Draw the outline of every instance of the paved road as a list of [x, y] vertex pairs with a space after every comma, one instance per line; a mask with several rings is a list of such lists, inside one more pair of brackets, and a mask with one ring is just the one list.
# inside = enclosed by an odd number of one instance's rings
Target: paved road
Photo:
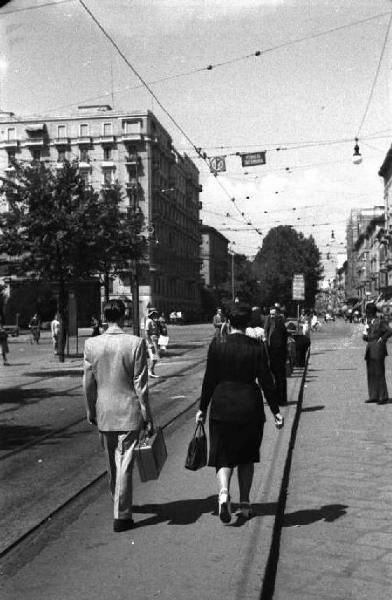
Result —
[[[392, 404], [382, 405], [366, 404], [367, 392], [363, 342], [361, 338], [361, 326], [345, 324], [338, 320], [313, 336], [307, 380], [293, 457], [287, 502], [281, 538], [281, 544], [274, 600], [385, 600], [392, 597], [392, 521], [391, 517], [392, 495]], [[392, 393], [392, 356], [387, 359], [387, 382]], [[388, 352], [392, 355], [392, 343]]]
[[[2, 368], [0, 382], [0, 477], [1, 481], [0, 512], [0, 552], [7, 547], [103, 472], [104, 467], [95, 429], [87, 424], [81, 388], [82, 360], [80, 356], [74, 356], [62, 364], [52, 355], [50, 339], [45, 333], [39, 345], [31, 346], [27, 336], [11, 339], [10, 366]], [[172, 327], [170, 347], [157, 368], [161, 378], [151, 382], [151, 402], [157, 423], [164, 424], [196, 400], [199, 393], [206, 352], [206, 346], [211, 338], [211, 328], [208, 324], [188, 327]], [[53, 436], [54, 431], [72, 425]], [[23, 448], [35, 441], [34, 445]]]

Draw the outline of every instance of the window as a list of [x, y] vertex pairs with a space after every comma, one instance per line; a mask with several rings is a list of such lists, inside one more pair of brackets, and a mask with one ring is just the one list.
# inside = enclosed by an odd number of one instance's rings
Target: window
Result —
[[88, 187], [90, 182], [89, 175], [90, 174], [86, 171], [80, 171], [80, 178], [84, 186], [84, 187]]
[[7, 137], [8, 141], [11, 141], [16, 139], [16, 129], [14, 128], [8, 128], [7, 133]]
[[89, 125], [87, 124], [80, 124], [80, 137], [88, 137], [89, 133]]
[[32, 160], [36, 161], [40, 161], [41, 159], [41, 150], [38, 148], [32, 148], [31, 150]]
[[66, 159], [66, 154], [65, 150], [58, 150], [58, 162], [64, 162]]
[[103, 135], [106, 136], [112, 136], [112, 123], [104, 123], [103, 126]]
[[8, 166], [11, 167], [15, 161], [16, 160], [16, 156], [15, 151], [8, 151]]
[[112, 170], [110, 169], [104, 169], [103, 172], [103, 179], [104, 185], [111, 185], [112, 183]]
[[80, 161], [83, 162], [89, 162], [89, 157], [88, 150], [84, 149], [81, 149], [80, 152]]
[[125, 124], [125, 132], [128, 134], [140, 134], [141, 126], [141, 122], [138, 120], [134, 121], [126, 121]]
[[112, 158], [112, 149], [110, 148], [105, 148], [103, 149], [104, 159], [106, 161], [110, 161]]
[[58, 128], [58, 138], [65, 138], [66, 136], [66, 126], [64, 125], [59, 125]]

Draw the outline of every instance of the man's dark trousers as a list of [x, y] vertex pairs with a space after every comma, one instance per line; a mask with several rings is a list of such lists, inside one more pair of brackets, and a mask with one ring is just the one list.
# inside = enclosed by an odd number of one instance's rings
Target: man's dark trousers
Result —
[[279, 405], [282, 406], [287, 404], [287, 388], [286, 365], [286, 352], [282, 349], [276, 349], [270, 348], [269, 354], [270, 356], [270, 365], [271, 371], [274, 377], [276, 386], [278, 391], [279, 399]]

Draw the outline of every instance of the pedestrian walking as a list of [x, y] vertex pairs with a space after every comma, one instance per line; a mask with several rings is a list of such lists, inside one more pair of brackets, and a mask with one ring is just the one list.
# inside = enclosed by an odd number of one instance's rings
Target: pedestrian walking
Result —
[[145, 325], [145, 337], [147, 342], [147, 346], [150, 363], [148, 373], [150, 377], [155, 378], [160, 377], [155, 372], [155, 367], [160, 358], [158, 341], [159, 337], [159, 330], [158, 311], [154, 308], [149, 308], [148, 314]]
[[256, 339], [261, 342], [265, 342], [265, 334], [263, 324], [264, 324], [264, 320], [261, 313], [261, 309], [255, 305], [251, 310], [251, 318], [248, 326], [246, 330], [247, 335]]
[[38, 344], [40, 339], [40, 325], [41, 327], [40, 319], [38, 313], [35, 313], [31, 318], [29, 323], [29, 327], [31, 335], [30, 343], [34, 343], [34, 342]]
[[148, 392], [147, 356], [146, 343], [144, 339], [124, 332], [125, 304], [120, 300], [111, 300], [104, 306], [104, 315], [109, 327], [102, 335], [86, 339], [84, 350], [84, 370], [83, 385], [88, 423], [96, 425], [105, 454], [114, 513], [113, 530], [119, 532], [131, 529], [133, 525], [132, 512], [132, 480], [134, 460], [134, 449], [139, 437], [140, 432], [144, 427], [150, 435], [153, 431], [153, 420], [149, 405]]
[[5, 329], [2, 321], [0, 321], [0, 344], [4, 367], [9, 365], [9, 363], [7, 359], [7, 355], [9, 352], [8, 339], [8, 335]]
[[271, 370], [278, 390], [280, 407], [287, 404], [287, 379], [286, 370], [287, 348], [288, 333], [283, 318], [281, 314], [279, 304], [276, 303], [270, 310], [270, 314], [267, 317], [265, 323], [265, 336], [267, 343]]
[[212, 323], [215, 330], [215, 334], [214, 332], [215, 337], [219, 337], [221, 334], [222, 326], [225, 322], [225, 319], [222, 312], [222, 308], [218, 307], [216, 313], [213, 317]]
[[100, 335], [100, 324], [99, 319], [94, 316], [93, 316], [91, 320], [92, 331], [91, 336], [92, 337], [94, 337]]
[[381, 405], [388, 401], [388, 393], [385, 375], [385, 357], [388, 355], [386, 345], [387, 340], [392, 334], [392, 330], [384, 320], [377, 316], [377, 309], [375, 304], [369, 303], [366, 307], [366, 319], [363, 339], [367, 342], [366, 347], [365, 356], [367, 371], [368, 397], [367, 402], [376, 402]]
[[281, 427], [284, 423], [279, 411], [277, 392], [269, 368], [264, 346], [244, 333], [250, 320], [251, 312], [248, 306], [238, 303], [233, 305], [228, 315], [230, 326], [228, 335], [221, 337], [214, 337], [209, 347], [205, 374], [203, 381], [199, 410], [196, 415], [196, 421], [205, 421], [208, 407], [211, 403], [209, 422], [210, 445], [208, 465], [216, 469], [219, 488], [219, 517], [224, 524], [231, 521], [231, 512], [230, 484], [234, 468], [237, 467], [240, 498], [240, 507], [237, 515], [243, 518], [251, 518], [250, 494], [254, 472], [254, 463], [260, 462], [260, 446], [262, 441], [265, 416], [261, 386], [274, 417], [276, 426]]
[[161, 313], [158, 319], [158, 328], [159, 332], [158, 343], [159, 349], [162, 351], [166, 351], [169, 340], [168, 334], [167, 323], [166, 318], [164, 312], [161, 312]]
[[52, 339], [53, 351], [55, 355], [58, 355], [59, 351], [59, 346], [58, 348], [59, 343], [60, 323], [59, 318], [57, 312], [51, 322], [51, 335]]

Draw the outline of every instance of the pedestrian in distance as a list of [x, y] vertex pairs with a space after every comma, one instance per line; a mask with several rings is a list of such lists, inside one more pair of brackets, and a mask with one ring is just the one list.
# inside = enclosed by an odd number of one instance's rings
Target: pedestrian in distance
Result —
[[38, 344], [40, 339], [40, 325], [41, 327], [40, 319], [38, 313], [35, 313], [31, 318], [29, 324], [30, 333], [31, 335], [30, 342]]
[[98, 318], [94, 316], [93, 316], [91, 320], [92, 331], [91, 336], [92, 337], [94, 337], [100, 335], [100, 323]]
[[159, 331], [158, 344], [160, 351], [166, 351], [169, 340], [168, 334], [167, 323], [166, 318], [164, 312], [161, 312], [158, 319], [158, 329]]
[[53, 318], [51, 322], [51, 334], [53, 349], [53, 353], [58, 356], [59, 350], [59, 346], [58, 348], [59, 343], [60, 323], [59, 318], [57, 313], [56, 313]]
[[212, 323], [215, 331], [214, 332], [215, 337], [219, 337], [221, 335], [222, 327], [225, 321], [225, 319], [222, 312], [222, 308], [218, 307], [216, 313], [213, 317]]
[[209, 347], [199, 409], [195, 420], [205, 422], [207, 410], [210, 404], [209, 429], [210, 445], [208, 465], [216, 469], [219, 490], [218, 503], [220, 520], [224, 523], [231, 522], [231, 509], [230, 486], [234, 468], [237, 467], [240, 498], [238, 516], [247, 519], [251, 516], [250, 494], [254, 473], [254, 463], [260, 462], [260, 446], [262, 441], [265, 416], [261, 387], [275, 419], [275, 425], [279, 428], [283, 426], [283, 418], [279, 411], [277, 392], [269, 368], [264, 346], [258, 341], [246, 335], [245, 331], [251, 316], [251, 311], [249, 306], [238, 303], [233, 305], [228, 314], [230, 329], [228, 335], [221, 337], [214, 337]]
[[155, 367], [160, 357], [158, 341], [159, 337], [159, 330], [158, 311], [154, 308], [149, 308], [148, 315], [145, 324], [145, 337], [147, 342], [147, 346], [150, 363], [148, 373], [150, 377], [155, 378], [160, 377], [155, 372]]
[[265, 336], [267, 344], [271, 370], [278, 390], [279, 398], [279, 404], [282, 406], [287, 404], [287, 380], [286, 369], [287, 349], [288, 333], [282, 316], [280, 313], [279, 305], [275, 304], [270, 310], [270, 314], [267, 317], [265, 323]]
[[109, 486], [113, 501], [113, 531], [119, 532], [131, 529], [133, 525], [132, 513], [134, 449], [142, 429], [146, 429], [148, 434], [153, 434], [153, 421], [148, 399], [148, 371], [146, 341], [142, 338], [127, 333], [123, 330], [125, 315], [125, 304], [120, 300], [110, 300], [104, 307], [105, 320], [108, 324], [107, 330], [99, 336], [88, 338], [85, 343], [84, 352], [84, 370], [83, 385], [88, 423], [97, 426], [101, 443], [105, 453], [109, 480]]
[[9, 366], [9, 363], [7, 359], [7, 355], [9, 352], [8, 339], [8, 335], [4, 327], [2, 320], [0, 320], [0, 344], [3, 361], [3, 365], [5, 366]]
[[366, 307], [366, 320], [363, 335], [363, 339], [367, 342], [366, 346], [365, 357], [367, 369], [368, 398], [367, 402], [376, 402], [379, 404], [385, 404], [388, 400], [388, 393], [385, 375], [385, 358], [387, 354], [386, 342], [392, 334], [392, 330], [384, 320], [377, 315], [377, 309], [375, 303], [369, 303]]

